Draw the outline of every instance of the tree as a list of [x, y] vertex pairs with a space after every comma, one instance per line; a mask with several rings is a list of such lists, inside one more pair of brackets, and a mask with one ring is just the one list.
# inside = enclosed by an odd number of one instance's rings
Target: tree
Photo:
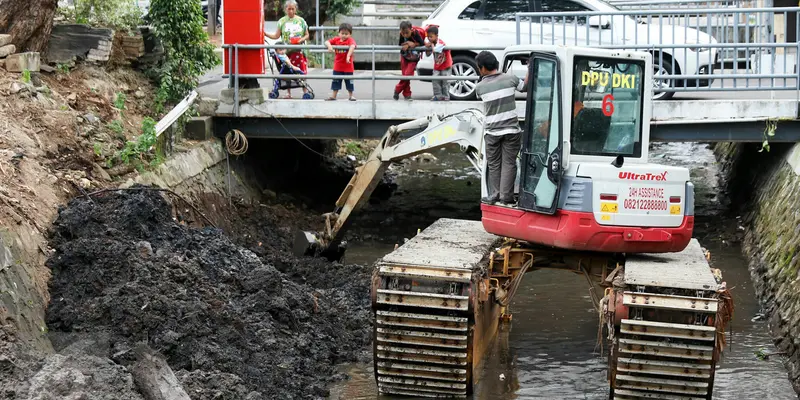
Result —
[[19, 51], [44, 51], [52, 29], [54, 16], [57, 8], [57, 0], [0, 0], [0, 33], [11, 34], [13, 43]]
[[158, 72], [160, 85], [157, 100], [162, 106], [164, 102], [171, 103], [177, 103], [192, 90], [197, 87], [198, 78], [221, 62], [214, 53], [214, 46], [210, 43], [209, 38], [204, 29], [205, 21], [199, 0], [152, 0], [150, 4], [149, 16], [156, 35], [163, 42], [166, 52], [165, 62]]

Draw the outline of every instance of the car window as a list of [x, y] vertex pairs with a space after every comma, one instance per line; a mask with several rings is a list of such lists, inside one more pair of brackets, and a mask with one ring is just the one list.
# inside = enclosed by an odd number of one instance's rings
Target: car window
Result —
[[[590, 9], [574, 1], [568, 0], [542, 0], [542, 12], [572, 12], [591, 11]], [[572, 23], [576, 20], [574, 16], [569, 16], [567, 17], [561, 17], [543, 18], [544, 22], [554, 21], [561, 22]], [[585, 25], [587, 21], [587, 16], [578, 16], [578, 25]]]
[[462, 12], [458, 17], [458, 19], [463, 20], [475, 20], [482, 1], [475, 1], [465, 8]]
[[513, 21], [515, 20], [515, 14], [519, 12], [529, 12], [529, 4], [528, 0], [486, 0], [485, 9], [483, 19], [488, 20]]

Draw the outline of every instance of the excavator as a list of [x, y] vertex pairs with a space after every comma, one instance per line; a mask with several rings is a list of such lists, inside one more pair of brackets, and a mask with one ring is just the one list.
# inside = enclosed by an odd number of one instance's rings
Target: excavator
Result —
[[[572, 272], [586, 277], [608, 346], [609, 397], [615, 399], [711, 399], [716, 368], [724, 343], [724, 332], [733, 312], [733, 302], [720, 271], [710, 266], [710, 255], [692, 236], [694, 221], [694, 189], [687, 169], [648, 163], [649, 125], [651, 110], [652, 57], [651, 53], [579, 47], [520, 45], [506, 48], [503, 59], [504, 72], [523, 65], [529, 75], [524, 115], [523, 144], [519, 155], [515, 205], [481, 203], [482, 220], [439, 219], [375, 263], [371, 290], [375, 379], [380, 394], [422, 397], [467, 397], [480, 377], [482, 363], [501, 323], [511, 322], [510, 305], [526, 273], [547, 268]], [[390, 163], [445, 146], [458, 145], [472, 165], [481, 173], [481, 197], [488, 195], [482, 112], [474, 108], [446, 116], [433, 115], [390, 127], [345, 188], [333, 212], [326, 213], [324, 232], [297, 232], [295, 252], [333, 258], [342, 257], [346, 245], [344, 234], [354, 212], [364, 205]]]

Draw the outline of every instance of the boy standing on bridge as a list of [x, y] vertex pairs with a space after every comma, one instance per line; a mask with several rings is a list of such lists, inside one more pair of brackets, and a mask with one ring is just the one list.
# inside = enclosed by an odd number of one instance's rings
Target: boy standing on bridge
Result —
[[515, 75], [498, 72], [499, 62], [491, 52], [483, 51], [475, 58], [481, 78], [475, 89], [477, 97], [483, 101], [485, 117], [484, 124], [484, 133], [488, 171], [488, 182], [489, 196], [481, 199], [483, 203], [493, 204], [499, 202], [504, 205], [514, 205], [514, 186], [517, 170], [516, 160], [521, 148], [521, 131], [516, 110], [515, 91], [525, 92], [527, 88], [528, 76], [523, 82]]
[[[329, 51], [335, 53], [333, 75], [337, 75], [352, 76], [354, 72], [353, 54], [356, 46], [355, 40], [351, 37], [352, 33], [352, 25], [343, 22], [339, 27], [339, 36], [326, 41], [326, 45]], [[335, 100], [342, 85], [342, 79], [334, 79], [331, 85], [332, 95], [326, 100]], [[356, 101], [355, 97], [353, 96], [354, 86], [351, 79], [345, 79], [345, 85], [348, 92], [350, 101]], [[332, 46], [347, 46], [347, 49], [338, 49], [334, 50]]]
[[[444, 77], [451, 75], [452, 67], [452, 58], [450, 50], [444, 50], [445, 42], [438, 37], [439, 31], [437, 26], [431, 26], [426, 30], [427, 38], [425, 45], [428, 49], [425, 54], [429, 55], [434, 54], [434, 64], [433, 77], [439, 76]], [[432, 82], [434, 95], [431, 101], [450, 101], [449, 85], [449, 81], [445, 80], [435, 80]]]
[[[403, 76], [413, 76], [421, 53], [413, 50], [417, 47], [424, 46], [424, 42], [426, 34], [421, 34], [422, 28], [415, 29], [409, 21], [402, 21], [400, 25], [400, 33], [399, 44], [401, 47], [401, 72]], [[401, 92], [406, 100], [411, 100], [411, 86], [409, 80], [402, 80], [396, 85], [393, 96], [394, 100], [398, 100]]]

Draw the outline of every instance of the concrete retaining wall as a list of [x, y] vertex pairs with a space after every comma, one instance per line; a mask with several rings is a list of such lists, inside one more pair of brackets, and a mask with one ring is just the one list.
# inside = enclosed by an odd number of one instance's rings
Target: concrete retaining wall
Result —
[[743, 250], [750, 263], [750, 269], [756, 291], [769, 318], [769, 328], [779, 351], [785, 354], [789, 379], [796, 391], [800, 394], [800, 280], [800, 186], [800, 167], [800, 145], [773, 146], [770, 153], [757, 153], [760, 146], [727, 143], [716, 146], [715, 150], [723, 164], [723, 170], [731, 182], [729, 189], [733, 204], [747, 204], [742, 210], [746, 229]]

